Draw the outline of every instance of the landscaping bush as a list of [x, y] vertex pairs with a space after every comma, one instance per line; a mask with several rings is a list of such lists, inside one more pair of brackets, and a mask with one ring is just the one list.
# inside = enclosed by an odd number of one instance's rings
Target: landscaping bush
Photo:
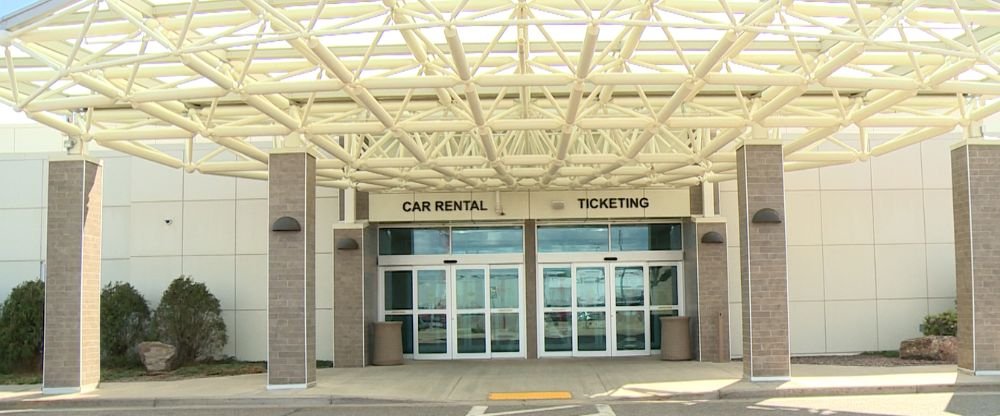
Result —
[[106, 365], [120, 366], [138, 363], [137, 344], [147, 339], [150, 327], [151, 312], [146, 301], [138, 291], [128, 283], [117, 282], [110, 283], [103, 288], [101, 295], [101, 350], [102, 360]]
[[924, 318], [924, 322], [921, 327], [922, 331], [925, 336], [937, 335], [942, 336], [955, 336], [957, 333], [957, 315], [955, 311], [947, 311], [933, 315], [929, 315]]
[[41, 368], [44, 334], [43, 330], [44, 322], [44, 284], [41, 280], [25, 281], [13, 289], [8, 297], [0, 308], [0, 372], [36, 370]]
[[226, 327], [221, 314], [220, 304], [217, 298], [211, 294], [203, 283], [196, 282], [184, 275], [173, 281], [164, 293], [154, 316], [154, 325], [160, 340], [176, 347], [178, 362], [182, 365], [204, 358], [209, 358], [221, 350], [227, 341]]

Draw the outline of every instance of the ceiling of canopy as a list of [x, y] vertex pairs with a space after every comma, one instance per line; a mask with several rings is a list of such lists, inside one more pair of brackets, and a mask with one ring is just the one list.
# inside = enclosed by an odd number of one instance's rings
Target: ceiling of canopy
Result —
[[[461, 0], [306, 1], [302, 0], [53, 0], [39, 2], [0, 21], [6, 68], [0, 68], [0, 100], [70, 137], [71, 153], [104, 147], [194, 172], [266, 179], [268, 152], [273, 148], [306, 147], [318, 155], [318, 184], [378, 192], [413, 190], [575, 189], [684, 186], [733, 178], [736, 146], [747, 141], [783, 144], [787, 171], [860, 161], [957, 130], [976, 139], [981, 121], [1000, 110], [1000, 3], [992, 0], [805, 1]], [[163, 151], [172, 145], [187, 151]]]

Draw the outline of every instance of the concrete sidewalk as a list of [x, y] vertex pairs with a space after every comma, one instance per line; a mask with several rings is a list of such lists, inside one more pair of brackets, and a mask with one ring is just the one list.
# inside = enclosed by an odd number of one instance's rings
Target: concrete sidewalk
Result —
[[254, 375], [151, 382], [102, 383], [98, 390], [90, 393], [42, 397], [39, 386], [0, 386], [0, 409], [47, 407], [153, 407], [239, 405], [284, 406], [312, 406], [393, 402], [486, 403], [491, 393], [524, 392], [570, 392], [573, 402], [608, 402], [620, 400], [699, 400], [859, 394], [913, 393], [963, 390], [1000, 391], [1000, 377], [975, 377], [957, 373], [954, 365], [902, 367], [862, 367], [793, 365], [793, 379], [788, 382], [751, 383], [742, 380], [742, 363], [666, 362], [644, 358], [463, 361], [413, 361], [401, 366], [319, 370], [317, 385], [311, 389], [291, 391], [269, 391], [265, 389], [265, 375]]

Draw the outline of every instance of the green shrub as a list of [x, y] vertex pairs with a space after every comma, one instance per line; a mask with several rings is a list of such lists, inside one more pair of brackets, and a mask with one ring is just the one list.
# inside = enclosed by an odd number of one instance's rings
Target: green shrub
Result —
[[148, 335], [151, 313], [146, 301], [136, 289], [128, 283], [117, 282], [110, 283], [103, 288], [101, 295], [101, 348], [102, 361], [113, 366], [119, 366], [138, 363], [138, 355], [135, 348], [137, 344], [147, 339]]
[[0, 308], [0, 371], [11, 371], [36, 370], [41, 368], [44, 334], [43, 330], [44, 322], [44, 284], [41, 280], [25, 281], [13, 289], [8, 297]]
[[209, 358], [221, 350], [227, 341], [226, 327], [221, 314], [220, 304], [217, 298], [211, 294], [203, 283], [196, 282], [185, 276], [181, 276], [173, 281], [164, 293], [154, 316], [154, 325], [160, 340], [176, 347], [180, 365], [191, 363], [202, 358]]
[[929, 315], [924, 318], [924, 322], [921, 326], [922, 331], [925, 336], [937, 335], [944, 336], [955, 336], [957, 333], [957, 315], [955, 311], [947, 311], [933, 315]]

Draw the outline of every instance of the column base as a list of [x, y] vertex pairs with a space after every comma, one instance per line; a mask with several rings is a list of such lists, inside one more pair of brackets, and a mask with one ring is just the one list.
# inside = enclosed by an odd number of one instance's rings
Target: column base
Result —
[[96, 390], [98, 386], [98, 382], [94, 384], [92, 384], [79, 387], [42, 387], [42, 395], [57, 395], [66, 394], [87, 393]]
[[287, 390], [306, 389], [314, 387], [317, 383], [315, 381], [307, 383], [301, 384], [269, 384], [265, 387], [268, 391], [277, 390]]

